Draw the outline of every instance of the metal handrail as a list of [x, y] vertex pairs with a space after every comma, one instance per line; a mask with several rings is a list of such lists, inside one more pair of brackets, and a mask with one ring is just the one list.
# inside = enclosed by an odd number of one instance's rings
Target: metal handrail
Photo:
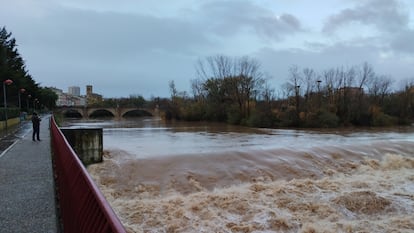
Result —
[[58, 197], [58, 200], [63, 228], [63, 232], [68, 233], [111, 233], [127, 233], [119, 219], [113, 210], [89, 175], [86, 169], [58, 127], [53, 117], [50, 120], [54, 167]]

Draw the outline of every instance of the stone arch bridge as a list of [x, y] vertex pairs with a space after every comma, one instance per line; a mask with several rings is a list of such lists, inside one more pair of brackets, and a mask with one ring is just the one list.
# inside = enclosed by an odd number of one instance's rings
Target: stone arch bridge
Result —
[[74, 106], [69, 106], [65, 107], [60, 107], [55, 111], [65, 114], [69, 112], [74, 113], [78, 113], [80, 114], [82, 118], [88, 118], [94, 113], [98, 111], [105, 111], [110, 113], [116, 118], [120, 118], [124, 117], [127, 113], [134, 112], [143, 112], [153, 116], [159, 116], [159, 109], [157, 108], [152, 109], [148, 108], [135, 108], [113, 107], [94, 107]]

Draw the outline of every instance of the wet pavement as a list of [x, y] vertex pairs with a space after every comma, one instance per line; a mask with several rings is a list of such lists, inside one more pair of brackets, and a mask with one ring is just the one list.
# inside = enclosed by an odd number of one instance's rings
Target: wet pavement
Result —
[[3, 233], [20, 232], [18, 233], [30, 232], [53, 233], [58, 231], [58, 226], [55, 193], [51, 155], [49, 121], [51, 117], [47, 116], [42, 118], [40, 130], [40, 137], [42, 141], [32, 141], [31, 134], [31, 124], [27, 122], [5, 134], [1, 135], [0, 144], [0, 231]]

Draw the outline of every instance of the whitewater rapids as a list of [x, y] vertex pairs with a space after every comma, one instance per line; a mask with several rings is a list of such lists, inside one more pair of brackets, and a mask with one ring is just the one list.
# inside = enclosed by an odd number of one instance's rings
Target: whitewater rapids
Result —
[[373, 143], [326, 147], [321, 148], [317, 146], [298, 150], [280, 148], [276, 149], [237, 150], [218, 153], [183, 154], [174, 156], [162, 156], [151, 158], [140, 158], [120, 150], [106, 150], [103, 163], [89, 166], [88, 170], [124, 225], [128, 232], [315, 232], [414, 232], [414, 142], [406, 141], [380, 141]]

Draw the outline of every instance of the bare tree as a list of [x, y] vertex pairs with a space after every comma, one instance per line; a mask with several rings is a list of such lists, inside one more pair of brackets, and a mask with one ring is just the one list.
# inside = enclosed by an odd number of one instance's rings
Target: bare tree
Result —
[[314, 70], [310, 68], [304, 68], [302, 72], [303, 72], [303, 77], [302, 75], [305, 93], [305, 112], [307, 113], [311, 111], [314, 107], [312, 104], [312, 96], [314, 93], [315, 88], [316, 84], [316, 74]]
[[337, 79], [336, 78], [338, 70], [339, 69], [332, 69], [334, 68], [327, 70], [323, 71], [322, 75], [324, 83], [325, 87], [326, 85], [327, 92], [328, 104], [331, 105], [334, 103], [336, 90], [338, 90], [340, 86], [340, 81]]
[[301, 90], [301, 86], [303, 83], [303, 79], [301, 75], [297, 66], [291, 66], [289, 70], [289, 80], [286, 86], [289, 90], [289, 92], [291, 92], [295, 93], [295, 102], [296, 120], [295, 118], [296, 124], [299, 124], [300, 118], [300, 106], [301, 108], [300, 102]]
[[385, 97], [391, 90], [392, 79], [390, 77], [384, 76], [375, 76], [371, 81], [369, 84], [368, 89], [369, 94], [373, 97], [376, 104], [382, 104]]
[[273, 89], [267, 82], [264, 85], [263, 89], [261, 93], [261, 99], [266, 102], [269, 103], [275, 100], [275, 89]]
[[174, 102], [174, 99], [178, 96], [178, 92], [175, 86], [175, 82], [172, 80], [170, 80], [169, 83], [169, 87], [172, 101]]
[[343, 75], [343, 80], [344, 87], [353, 87], [356, 77], [356, 71], [354, 67], [350, 67]]
[[294, 92], [296, 96], [300, 96], [301, 95], [300, 88], [301, 87], [303, 83], [303, 79], [299, 71], [299, 68], [296, 66], [291, 66], [289, 69], [289, 80], [287, 84], [285, 85], [289, 90], [289, 92]]
[[361, 69], [359, 72], [358, 82], [357, 84], [360, 89], [362, 88], [370, 82], [375, 78], [375, 73], [373, 70], [372, 66], [366, 62], [364, 63], [363, 64]]
[[250, 100], [255, 100], [259, 92], [262, 88], [262, 86], [265, 82], [262, 72], [260, 70], [260, 65], [258, 61], [245, 56], [239, 59], [235, 60], [236, 71], [239, 71], [238, 79], [240, 81], [237, 95], [241, 97], [241, 101], [246, 104], [245, 109], [242, 109], [247, 117], [250, 113]]
[[215, 55], [217, 56], [212, 56], [208, 57], [203, 60], [199, 59], [195, 66], [197, 76], [203, 80], [207, 80], [211, 78], [223, 79], [224, 78], [232, 76], [234, 73], [234, 64], [233, 59], [227, 56], [221, 55]]
[[379, 91], [380, 97], [380, 104], [382, 104], [384, 100], [384, 99], [391, 91], [391, 85], [393, 84], [393, 80], [388, 76], [382, 76], [381, 79], [380, 87]]
[[205, 93], [201, 79], [194, 79], [192, 80], [191, 81], [191, 87], [193, 94], [193, 98], [198, 101], [204, 101], [206, 97], [205, 94]]
[[250, 101], [255, 100], [264, 82], [263, 75], [260, 69], [260, 65], [258, 61], [247, 57], [233, 58], [221, 55], [208, 57], [204, 60], [199, 60], [196, 66], [196, 72], [199, 78], [204, 84], [204, 90], [210, 95], [215, 94], [220, 95], [222, 101], [227, 101], [233, 103], [237, 103], [239, 110], [243, 117], [249, 116], [250, 112]]
[[310, 68], [304, 68], [303, 71], [303, 82], [305, 85], [305, 98], [308, 98], [311, 93], [314, 92], [314, 89], [316, 85], [316, 74], [314, 70]]

